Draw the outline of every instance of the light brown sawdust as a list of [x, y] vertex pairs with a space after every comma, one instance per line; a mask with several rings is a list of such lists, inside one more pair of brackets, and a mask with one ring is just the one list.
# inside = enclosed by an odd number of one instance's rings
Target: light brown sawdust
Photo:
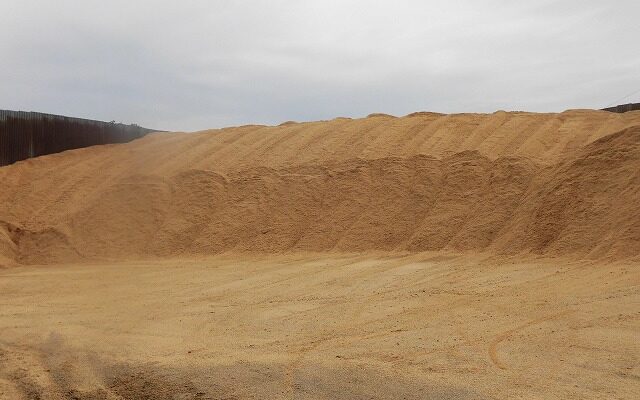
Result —
[[615, 259], [640, 255], [639, 188], [638, 184], [640, 113], [615, 114], [601, 111], [575, 110], [557, 114], [511, 113], [442, 115], [434, 113], [415, 113], [401, 119], [379, 114], [356, 120], [343, 119], [267, 127], [253, 125], [191, 134], [157, 133], [129, 144], [93, 147], [29, 160], [1, 169], [0, 221], [15, 227], [14, 233], [0, 232], [0, 255], [21, 263], [56, 263], [66, 261], [208, 255], [231, 251], [273, 253], [293, 251], [424, 251], [443, 250], [491, 252], [497, 254], [534, 254]]
[[0, 266], [12, 266], [0, 271], [0, 399], [263, 399], [479, 399], [490, 398], [635, 399], [640, 389], [639, 305], [640, 201], [640, 112], [617, 114], [583, 109], [555, 114], [512, 112], [449, 115], [421, 112], [398, 118], [379, 114], [367, 118], [284, 124], [274, 127], [251, 125], [189, 134], [157, 133], [128, 144], [92, 147], [23, 161], [0, 169]]
[[211, 258], [13, 268], [0, 271], [0, 399], [434, 399], [636, 399], [640, 384], [638, 303], [640, 274], [637, 264], [590, 263], [561, 260], [500, 262], [479, 257], [421, 253], [401, 256], [315, 254], [267, 256], [228, 255]]

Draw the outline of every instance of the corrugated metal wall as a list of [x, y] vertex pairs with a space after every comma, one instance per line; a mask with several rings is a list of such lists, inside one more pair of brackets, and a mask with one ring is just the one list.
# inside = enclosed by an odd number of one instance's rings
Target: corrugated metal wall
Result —
[[612, 112], [621, 113], [638, 110], [640, 110], [640, 103], [630, 103], [628, 104], [620, 105], [612, 107], [605, 108], [602, 110]]
[[102, 144], [119, 143], [127, 142], [143, 136], [153, 130], [140, 127], [136, 125], [129, 125], [82, 119], [42, 113], [0, 110], [0, 166], [8, 165], [27, 158], [59, 152], [66, 150]]

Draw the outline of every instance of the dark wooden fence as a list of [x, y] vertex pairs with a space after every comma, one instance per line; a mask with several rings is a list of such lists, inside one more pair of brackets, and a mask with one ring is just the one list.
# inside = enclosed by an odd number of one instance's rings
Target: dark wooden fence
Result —
[[602, 110], [611, 112], [622, 113], [632, 111], [640, 110], [640, 103], [630, 103], [628, 104], [620, 105], [612, 107], [605, 108]]
[[123, 143], [139, 138], [154, 130], [143, 128], [136, 125], [129, 125], [76, 118], [33, 112], [28, 112], [0, 110], [0, 166], [8, 165], [18, 161], [33, 157], [79, 148], [102, 144]]

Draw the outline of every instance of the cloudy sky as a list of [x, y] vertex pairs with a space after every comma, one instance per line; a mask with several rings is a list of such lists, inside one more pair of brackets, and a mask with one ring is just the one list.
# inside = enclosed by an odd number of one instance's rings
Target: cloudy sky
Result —
[[498, 110], [560, 111], [569, 108], [600, 108], [616, 101], [640, 101], [640, 93], [620, 99], [640, 88], [640, 0], [561, 0], [478, 0], [456, 1], [395, 0], [383, 1], [316, 0], [140, 1], [100, 0], [54, 1], [0, 0], [0, 108], [38, 111], [105, 120], [114, 120], [167, 130], [193, 130], [249, 123], [275, 124], [288, 120], [316, 120], [344, 116], [359, 117], [376, 111], [399, 115], [421, 110], [445, 112], [491, 112]]

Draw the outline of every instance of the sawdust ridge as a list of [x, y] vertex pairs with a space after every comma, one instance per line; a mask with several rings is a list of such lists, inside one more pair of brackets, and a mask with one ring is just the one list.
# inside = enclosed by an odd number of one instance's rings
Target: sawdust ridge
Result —
[[294, 251], [335, 252], [444, 250], [618, 259], [640, 255], [640, 180], [637, 174], [640, 163], [640, 113], [614, 114], [596, 111], [575, 110], [559, 114], [508, 113], [443, 115], [426, 113], [400, 118], [373, 118], [292, 124], [275, 127], [248, 126], [190, 134], [159, 133], [125, 145], [99, 146], [30, 160], [0, 169], [3, 190], [0, 203], [0, 266], [16, 262], [29, 264], [100, 259], [124, 259], [243, 252], [276, 253]]

